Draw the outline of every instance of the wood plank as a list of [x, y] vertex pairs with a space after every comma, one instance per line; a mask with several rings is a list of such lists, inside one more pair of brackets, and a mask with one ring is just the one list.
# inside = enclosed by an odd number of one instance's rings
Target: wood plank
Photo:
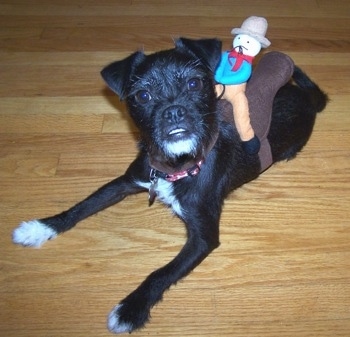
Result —
[[26, 115], [36, 114], [40, 115], [41, 114], [58, 115], [62, 114], [79, 116], [82, 118], [87, 117], [92, 114], [96, 115], [115, 114], [121, 117], [126, 115], [126, 108], [116, 95], [106, 97], [103, 95], [98, 96], [89, 96], [85, 97], [77, 96], [68, 97], [62, 96], [51, 97], [46, 96], [40, 97], [5, 97], [0, 100], [0, 110], [8, 114], [15, 115], [22, 117]]
[[87, 16], [92, 16], [111, 15], [115, 16], [134, 15], [151, 15], [155, 13], [159, 16], [178, 16], [180, 17], [189, 15], [204, 16], [210, 15], [216, 17], [227, 16], [229, 8], [232, 15], [245, 17], [251, 14], [251, 8], [265, 16], [267, 12], [272, 16], [285, 16], [289, 17], [298, 16], [307, 16], [311, 13], [312, 17], [326, 16], [336, 18], [348, 17], [349, 3], [345, 0], [338, 0], [336, 5], [331, 5], [326, 1], [307, 1], [297, 0], [287, 6], [282, 6], [283, 2], [279, 0], [270, 0], [268, 11], [264, 2], [257, 0], [247, 0], [244, 6], [237, 6], [228, 0], [221, 1], [215, 4], [211, 1], [189, 2], [185, 0], [181, 0], [174, 3], [167, 4], [157, 1], [140, 0], [131, 2], [127, 0], [116, 3], [111, 0], [103, 0], [98, 6], [95, 2], [75, 1], [70, 2], [64, 1], [50, 1], [49, 5], [44, 0], [36, 1], [32, 5], [24, 4], [19, 0], [17, 4], [16, 0], [10, 4], [1, 4], [0, 10], [3, 14], [10, 15], [52, 15], [65, 16], [68, 12], [70, 15]]
[[103, 120], [103, 115], [91, 115], [87, 116], [83, 119], [76, 115], [69, 115], [62, 113], [63, 114], [49, 115], [45, 114], [41, 115], [37, 114], [20, 115], [3, 113], [0, 117], [0, 132], [5, 133], [19, 133], [23, 134], [28, 133], [32, 134], [35, 133], [56, 133], [58, 129], [60, 133], [97, 133], [101, 132]]

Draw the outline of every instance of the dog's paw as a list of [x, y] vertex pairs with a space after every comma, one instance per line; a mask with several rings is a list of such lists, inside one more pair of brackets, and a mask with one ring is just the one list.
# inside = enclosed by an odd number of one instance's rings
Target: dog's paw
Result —
[[141, 306], [133, 308], [129, 307], [129, 303], [121, 303], [113, 308], [108, 317], [107, 324], [108, 328], [110, 332], [118, 334], [125, 333], [130, 333], [138, 329], [143, 327], [148, 320], [149, 315], [149, 311], [141, 309]]
[[133, 329], [132, 325], [131, 323], [123, 322], [121, 320], [119, 310], [121, 309], [122, 305], [122, 304], [115, 306], [110, 313], [108, 317], [107, 324], [109, 331], [117, 334], [124, 333], [131, 333]]
[[39, 247], [48, 240], [55, 238], [57, 234], [54, 230], [38, 220], [32, 220], [27, 222], [23, 222], [14, 230], [12, 235], [12, 239], [15, 244], [20, 244], [24, 246]]

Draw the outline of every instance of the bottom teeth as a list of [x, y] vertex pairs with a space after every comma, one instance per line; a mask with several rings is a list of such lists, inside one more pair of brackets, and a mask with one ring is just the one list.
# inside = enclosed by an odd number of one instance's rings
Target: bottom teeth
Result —
[[186, 130], [182, 128], [177, 128], [179, 129], [175, 129], [169, 132], [169, 135], [171, 135], [183, 132]]

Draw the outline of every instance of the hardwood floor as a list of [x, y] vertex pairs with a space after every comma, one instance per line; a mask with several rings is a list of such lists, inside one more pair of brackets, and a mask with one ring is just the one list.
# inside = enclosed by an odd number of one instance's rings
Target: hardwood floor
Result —
[[158, 203], [148, 209], [146, 193], [133, 197], [85, 221], [72, 231], [38, 249], [22, 248], [11, 243], [11, 233], [20, 221], [54, 214], [72, 205], [104, 183], [123, 172], [136, 153], [136, 130], [126, 115], [124, 105], [107, 90], [99, 74], [103, 66], [140, 48], [150, 52], [171, 47], [173, 38], [181, 35], [194, 38], [219, 36], [227, 50], [232, 44], [231, 28], [239, 26], [250, 15], [266, 16], [269, 23], [267, 35], [273, 45], [268, 49], [286, 52], [329, 94], [331, 102], [318, 119], [310, 142], [295, 160], [272, 167], [257, 180], [236, 191], [225, 204], [221, 228], [221, 246], [188, 277], [165, 295], [164, 301], [153, 309], [151, 322], [134, 336], [220, 336], [253, 337], [350, 336], [350, 2], [346, 0], [306, 0], [286, 1], [268, 0], [223, 1], [69, 0], [0, 0], [0, 335], [4, 337], [110, 336], [106, 326], [106, 316], [110, 309], [130, 292], [152, 271], [168, 262], [181, 249], [185, 235], [183, 225]]

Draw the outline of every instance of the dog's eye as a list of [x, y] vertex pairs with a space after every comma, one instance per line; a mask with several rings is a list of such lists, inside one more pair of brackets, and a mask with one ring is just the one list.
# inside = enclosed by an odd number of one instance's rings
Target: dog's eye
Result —
[[203, 85], [201, 79], [197, 78], [193, 78], [189, 80], [187, 84], [188, 88], [188, 90], [193, 91], [198, 91], [202, 89]]
[[148, 103], [152, 98], [149, 92], [145, 90], [141, 90], [136, 93], [135, 97], [138, 102], [142, 104]]

